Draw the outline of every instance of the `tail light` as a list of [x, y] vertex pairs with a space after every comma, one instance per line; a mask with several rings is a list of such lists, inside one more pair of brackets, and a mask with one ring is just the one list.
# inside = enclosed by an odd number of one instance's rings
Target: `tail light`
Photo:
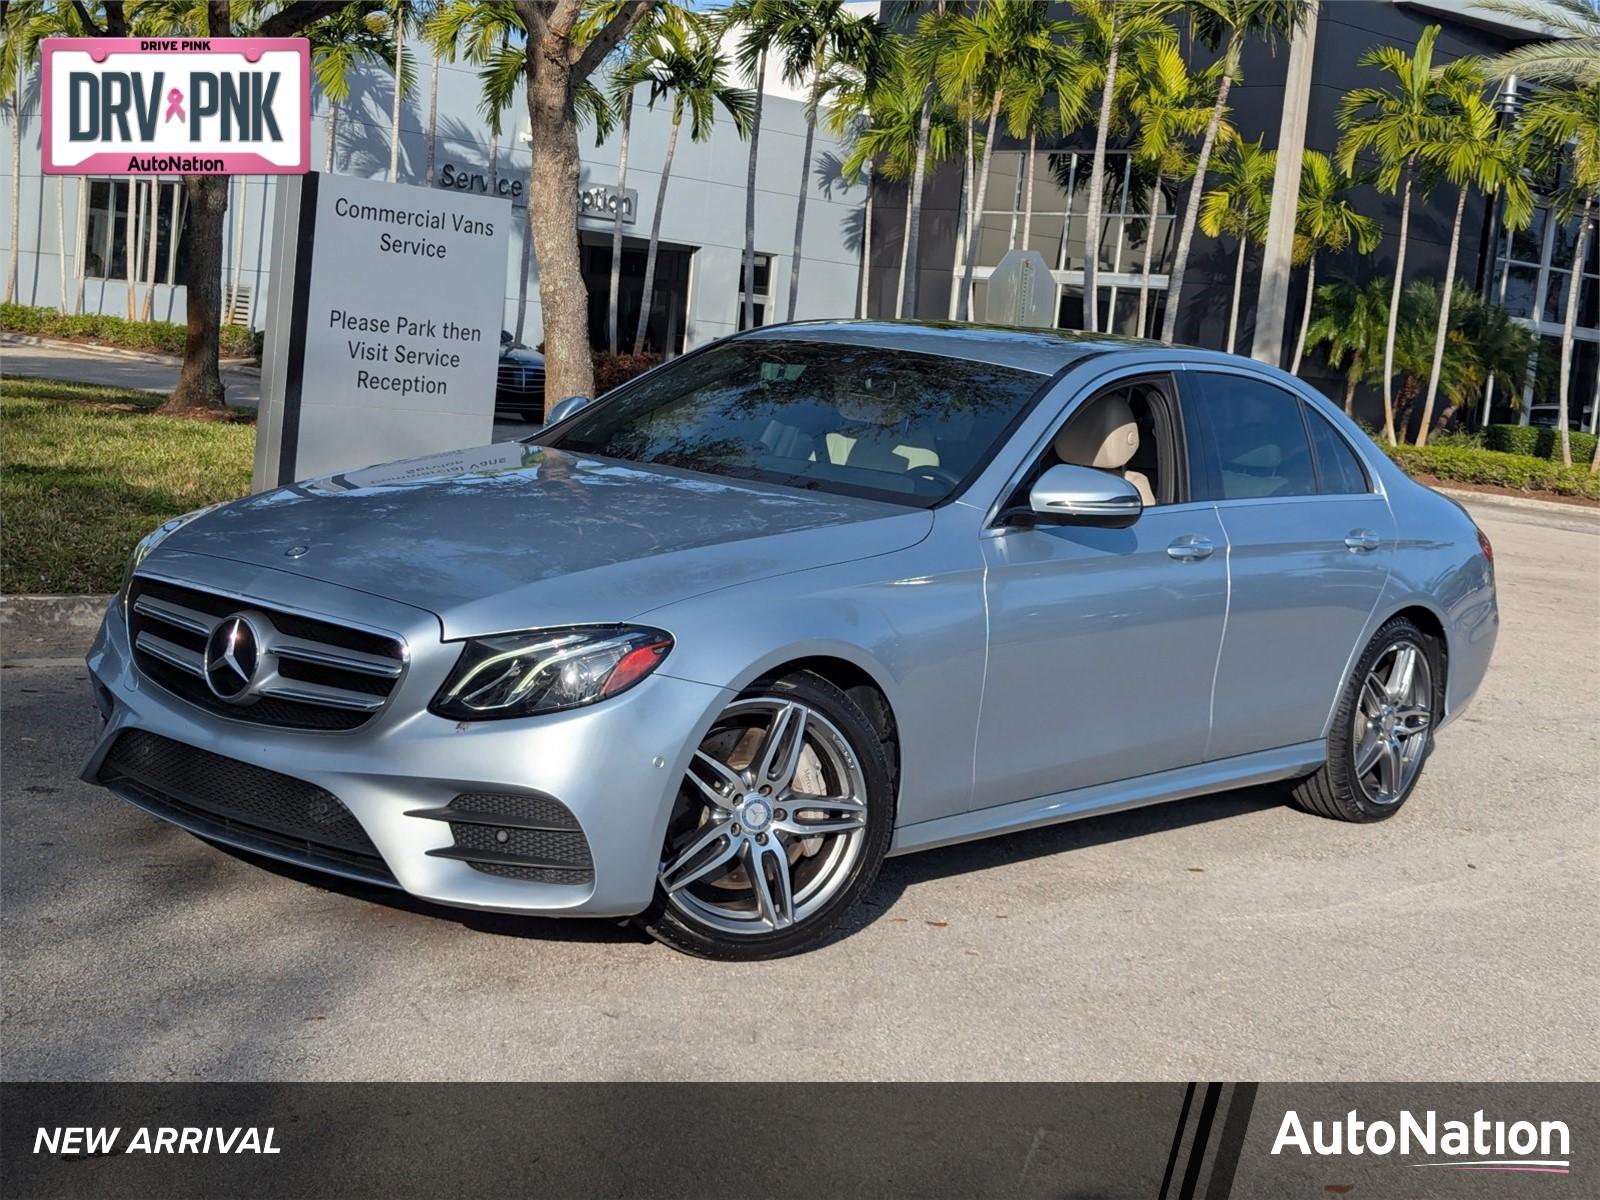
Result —
[[1492, 570], [1494, 566], [1494, 553], [1490, 541], [1482, 529], [1475, 526], [1478, 542], [1483, 555]]

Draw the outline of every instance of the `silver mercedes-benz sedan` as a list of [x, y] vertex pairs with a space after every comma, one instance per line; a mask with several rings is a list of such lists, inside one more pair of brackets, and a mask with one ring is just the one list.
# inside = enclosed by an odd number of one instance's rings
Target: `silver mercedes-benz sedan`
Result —
[[313, 479], [173, 520], [141, 542], [87, 661], [105, 726], [84, 777], [205, 838], [453, 905], [514, 913], [630, 917], [674, 948], [724, 960], [769, 958], [815, 946], [870, 887], [885, 856], [1141, 805], [1278, 781], [1309, 812], [1362, 823], [1393, 816], [1414, 788], [1439, 727], [1463, 709], [1484, 676], [1498, 626], [1491, 547], [1459, 505], [1405, 478], [1335, 406], [1285, 373], [1224, 354], [1044, 331], [846, 322], [768, 326], [685, 355], [520, 441]]

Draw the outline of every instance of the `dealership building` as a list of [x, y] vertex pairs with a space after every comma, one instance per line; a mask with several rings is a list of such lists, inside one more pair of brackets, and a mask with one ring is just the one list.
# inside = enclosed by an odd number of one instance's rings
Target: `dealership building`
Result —
[[[1442, 25], [1435, 61], [1500, 52], [1537, 36], [1528, 24], [1473, 8], [1468, 0], [1334, 0], [1321, 5], [1313, 51], [1298, 69], [1287, 48], [1251, 44], [1229, 101], [1241, 134], [1274, 147], [1298, 77], [1307, 94], [1305, 145], [1331, 153], [1338, 139], [1337, 105], [1350, 88], [1383, 82], [1357, 61], [1371, 47], [1388, 44], [1410, 49], [1427, 24]], [[704, 144], [680, 137], [661, 218], [661, 250], [648, 329], [648, 347], [671, 354], [737, 330], [741, 314], [747, 147], [724, 116]], [[504, 277], [505, 325], [531, 345], [542, 339], [536, 270], [526, 239], [527, 117], [520, 105], [506, 110], [498, 140], [478, 112], [478, 76], [469, 64], [441, 62], [430, 174], [428, 118], [431, 58], [417, 45], [416, 87], [401, 109], [400, 183], [505, 196], [516, 220]], [[987, 279], [1009, 249], [1027, 247], [1044, 255], [1057, 287], [1057, 324], [1081, 326], [1086, 205], [1093, 132], [1040, 144], [1033, 171], [1031, 224], [1025, 216], [1024, 147], [1002, 136], [997, 142], [978, 226], [973, 316], [985, 318]], [[1458, 275], [1539, 335], [1540, 347], [1522, 397], [1485, 396], [1483, 409], [1493, 420], [1554, 421], [1557, 367], [1576, 226], [1541, 206], [1530, 229], [1508, 234], [1476, 195], [1468, 204]], [[36, 99], [23, 136], [20, 301], [47, 305], [56, 303], [64, 248], [69, 289], [76, 290], [71, 263], [82, 262], [86, 309], [126, 314], [126, 179], [58, 180], [40, 175]], [[618, 192], [618, 138], [582, 134], [581, 235], [594, 338], [603, 342], [613, 211], [624, 211], [622, 326], [626, 343], [638, 316], [644, 257], [670, 125], [666, 108], [646, 109], [642, 90], [634, 114], [625, 191]], [[1108, 165], [1097, 293], [1102, 328], [1138, 334], [1141, 284], [1147, 312], [1144, 332], [1161, 327], [1183, 192], [1170, 186], [1153, 198], [1114, 139]], [[877, 190], [867, 267], [869, 314], [945, 319], [955, 312], [964, 192], [960, 166], [946, 163], [931, 175], [925, 195], [916, 294], [910, 307], [898, 303], [906, 203], [904, 185], [886, 183]], [[858, 311], [865, 188], [840, 179], [841, 145], [820, 128], [809, 178], [797, 317], [848, 316]], [[801, 100], [773, 71], [762, 113], [753, 281], [758, 322], [782, 319], [788, 293], [805, 128]], [[329, 159], [329, 114], [322, 98], [314, 98], [311, 163], [340, 173], [384, 178], [389, 167], [391, 83], [384, 72], [365, 72], [338, 113]], [[234, 180], [223, 286], [229, 319], [260, 326], [270, 286], [272, 178]], [[1217, 348], [1225, 343], [1237, 243], [1196, 235], [1177, 326], [1178, 340]], [[144, 221], [135, 240], [147, 265], [153, 237], [154, 317], [182, 320], [186, 263], [181, 182], [162, 181], [153, 224]], [[1600, 406], [1600, 237], [1591, 237], [1581, 284], [1569, 412], [1592, 430]], [[1413, 207], [1406, 278], [1442, 279], [1456, 195], [1444, 184]], [[1383, 225], [1384, 239], [1373, 255], [1323, 255], [1317, 279], [1371, 279], [1392, 272], [1397, 250], [1399, 199], [1364, 188], [1354, 202]], [[1251, 349], [1263, 250], [1252, 246], [1246, 254], [1239, 348]], [[1286, 362], [1303, 301], [1303, 270], [1291, 274], [1283, 356]], [[1313, 354], [1301, 372], [1337, 397], [1343, 383]], [[890, 1], [879, 6], [887, 22], [908, 26], [924, 8]]]

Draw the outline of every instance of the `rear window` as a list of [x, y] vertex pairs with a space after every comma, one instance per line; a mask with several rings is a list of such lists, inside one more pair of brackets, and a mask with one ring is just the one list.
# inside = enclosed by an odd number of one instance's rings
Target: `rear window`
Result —
[[1321, 492], [1325, 494], [1365, 494], [1371, 490], [1365, 471], [1350, 446], [1328, 420], [1306, 404], [1305, 416], [1310, 435], [1318, 471]]

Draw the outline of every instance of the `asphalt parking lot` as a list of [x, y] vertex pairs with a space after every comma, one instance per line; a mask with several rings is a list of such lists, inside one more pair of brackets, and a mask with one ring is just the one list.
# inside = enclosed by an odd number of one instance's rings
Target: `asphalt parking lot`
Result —
[[737, 967], [689, 960], [609, 922], [522, 922], [432, 909], [237, 857], [175, 830], [76, 779], [96, 729], [81, 666], [37, 654], [0, 674], [0, 932], [4, 956], [0, 1075], [14, 1080], [777, 1079], [1592, 1079], [1599, 1076], [1600, 740], [1600, 520], [1593, 511], [1473, 504], [1497, 551], [1503, 626], [1494, 664], [1474, 707], [1442, 733], [1419, 790], [1395, 820], [1362, 828], [1302, 815], [1265, 790], [1208, 797], [890, 861], [868, 904], [842, 936], [808, 957]]

